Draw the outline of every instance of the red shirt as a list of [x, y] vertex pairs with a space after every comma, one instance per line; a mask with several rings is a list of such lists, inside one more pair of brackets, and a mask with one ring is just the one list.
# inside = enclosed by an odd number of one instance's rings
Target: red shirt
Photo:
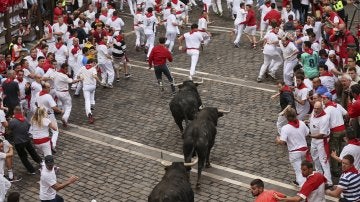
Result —
[[359, 95], [354, 103], [349, 103], [347, 107], [348, 113], [350, 118], [356, 118], [360, 116], [360, 95]]
[[157, 66], [166, 64], [166, 60], [167, 58], [169, 62], [172, 62], [173, 59], [171, 54], [169, 50], [165, 47], [161, 45], [156, 45], [152, 50], [150, 54], [148, 62], [151, 67], [153, 63], [155, 67], [156, 66]]
[[58, 19], [58, 17], [62, 15], [63, 13], [63, 9], [58, 7], [55, 7], [54, 10], [54, 20], [53, 18], [54, 21]]
[[249, 11], [248, 9], [248, 13], [246, 17], [246, 18], [247, 19], [239, 24], [244, 24], [248, 26], [255, 26], [256, 24], [256, 16], [254, 10], [250, 9]]
[[349, 30], [345, 31], [345, 32], [343, 37], [336, 37], [335, 34], [331, 35], [329, 39], [330, 42], [335, 42], [339, 47], [339, 52], [337, 53], [340, 57], [341, 58], [348, 58], [347, 47], [348, 44], [355, 44], [355, 42], [354, 38]]
[[273, 197], [275, 196], [272, 196], [276, 193], [279, 197], [285, 197], [285, 195], [281, 193], [271, 190], [264, 190], [261, 194], [257, 196], [254, 202], [277, 202], [278, 200]]
[[281, 13], [278, 11], [274, 9], [271, 10], [265, 15], [263, 20], [265, 21], [269, 20], [269, 24], [271, 24], [272, 21], [276, 21], [279, 26], [281, 23]]
[[107, 36], [107, 32], [104, 30], [103, 29], [100, 33], [95, 30], [92, 34], [95, 39], [96, 43], [99, 43], [101, 39], [102, 36]]

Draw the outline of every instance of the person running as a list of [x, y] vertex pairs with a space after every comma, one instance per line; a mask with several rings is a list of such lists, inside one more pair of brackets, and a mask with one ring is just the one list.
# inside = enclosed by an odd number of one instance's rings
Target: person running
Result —
[[149, 56], [151, 51], [154, 46], [155, 36], [157, 24], [159, 23], [157, 19], [153, 14], [153, 9], [154, 8], [150, 7], [147, 9], [147, 13], [144, 18], [144, 31], [146, 38], [146, 43], [145, 47], [147, 52], [147, 58], [146, 56], [147, 60]]
[[166, 28], [166, 39], [167, 39], [165, 43], [168, 47], [169, 51], [172, 52], [175, 42], [177, 34], [177, 30], [178, 30], [179, 23], [176, 17], [176, 12], [174, 8], [171, 9], [171, 13], [168, 17], [167, 15]]
[[195, 73], [196, 66], [199, 58], [199, 49], [204, 39], [201, 33], [197, 31], [198, 29], [198, 25], [196, 24], [192, 24], [191, 27], [191, 31], [186, 33], [178, 38], [179, 42], [179, 50], [183, 50], [182, 41], [186, 40], [185, 41], [186, 48], [186, 52], [191, 58], [191, 62], [189, 79], [191, 80]]
[[120, 81], [120, 75], [121, 63], [123, 64], [124, 70], [124, 75], [126, 79], [130, 78], [131, 76], [130, 72], [129, 74], [129, 70], [128, 59], [126, 53], [126, 46], [123, 34], [117, 34], [113, 39], [113, 46], [112, 51], [113, 63], [116, 64], [114, 69], [115, 69], [117, 83], [118, 82]]
[[162, 74], [164, 74], [168, 79], [171, 85], [171, 89], [173, 93], [175, 93], [175, 89], [174, 80], [172, 76], [166, 63], [166, 59], [167, 60], [171, 63], [173, 59], [171, 53], [167, 48], [166, 50], [165, 43], [166, 39], [164, 37], [160, 37], [159, 40], [159, 45], [155, 46], [150, 54], [149, 61], [148, 60], [149, 65], [149, 69], [150, 69], [154, 66], [155, 75], [159, 85], [162, 90], [164, 90], [163, 85], [162, 78]]
[[257, 44], [256, 37], [256, 16], [255, 12], [252, 8], [252, 5], [248, 4], [246, 6], [247, 13], [245, 21], [241, 22], [240, 25], [244, 24], [246, 27], [244, 31], [245, 35], [247, 36], [249, 40], [252, 45], [253, 48], [256, 48], [256, 42]]

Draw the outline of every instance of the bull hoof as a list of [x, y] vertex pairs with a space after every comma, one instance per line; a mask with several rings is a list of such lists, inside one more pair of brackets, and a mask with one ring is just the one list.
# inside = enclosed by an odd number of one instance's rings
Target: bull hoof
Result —
[[207, 168], [211, 168], [212, 167], [210, 163], [206, 163], [205, 167]]

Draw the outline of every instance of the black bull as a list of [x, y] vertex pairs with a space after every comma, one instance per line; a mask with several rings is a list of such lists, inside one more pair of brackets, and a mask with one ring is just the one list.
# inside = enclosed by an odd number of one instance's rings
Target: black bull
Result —
[[198, 157], [198, 172], [197, 187], [201, 186], [200, 185], [201, 173], [206, 161], [206, 167], [210, 167], [210, 152], [215, 142], [215, 137], [217, 132], [216, 125], [217, 127], [218, 118], [223, 116], [225, 112], [212, 107], [205, 107], [197, 114], [195, 119], [186, 127], [184, 134], [183, 151], [186, 164], [191, 161], [192, 156], [196, 153]]
[[179, 89], [178, 93], [174, 96], [169, 105], [173, 117], [181, 132], [184, 130], [182, 124], [183, 120], [185, 120], [187, 126], [189, 120], [193, 120], [195, 115], [199, 110], [199, 108], [202, 104], [202, 102], [200, 96], [198, 92], [197, 87], [200, 83], [196, 83], [192, 81], [184, 81], [182, 84], [178, 85]]
[[194, 202], [194, 193], [191, 187], [188, 176], [186, 167], [185, 167], [183, 162], [174, 162], [169, 166], [165, 166], [165, 174], [162, 179], [155, 187], [149, 196], [148, 199], [149, 202]]

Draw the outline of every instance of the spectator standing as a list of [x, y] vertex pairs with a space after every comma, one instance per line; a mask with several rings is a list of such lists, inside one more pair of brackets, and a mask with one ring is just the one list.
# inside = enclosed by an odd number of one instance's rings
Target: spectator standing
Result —
[[14, 110], [14, 118], [10, 120], [9, 125], [10, 134], [13, 136], [14, 140], [15, 148], [17, 152], [20, 159], [24, 166], [30, 174], [35, 174], [35, 169], [28, 159], [27, 157], [28, 153], [34, 161], [39, 164], [41, 163], [41, 158], [37, 153], [31, 142], [30, 143], [31, 139], [28, 132], [30, 127], [30, 125], [26, 120], [26, 119], [23, 115], [19, 106], [17, 106]]
[[15, 71], [13, 70], [9, 70], [7, 74], [7, 79], [3, 82], [2, 87], [4, 98], [3, 102], [4, 106], [8, 108], [8, 112], [7, 116], [10, 117], [12, 116], [15, 106], [19, 105], [20, 103], [19, 97], [20, 95], [19, 87], [18, 83], [13, 80], [16, 78]]
[[57, 182], [57, 179], [55, 171], [56, 167], [54, 165], [54, 159], [52, 155], [48, 155], [46, 156], [45, 157], [44, 164], [43, 164], [41, 169], [40, 184], [40, 188], [39, 197], [41, 201], [42, 202], [54, 201], [58, 202], [65, 201], [62, 197], [57, 194], [57, 190], [58, 191], [66, 187], [75, 182], [79, 179], [77, 176], [71, 176], [66, 182], [62, 183]]

